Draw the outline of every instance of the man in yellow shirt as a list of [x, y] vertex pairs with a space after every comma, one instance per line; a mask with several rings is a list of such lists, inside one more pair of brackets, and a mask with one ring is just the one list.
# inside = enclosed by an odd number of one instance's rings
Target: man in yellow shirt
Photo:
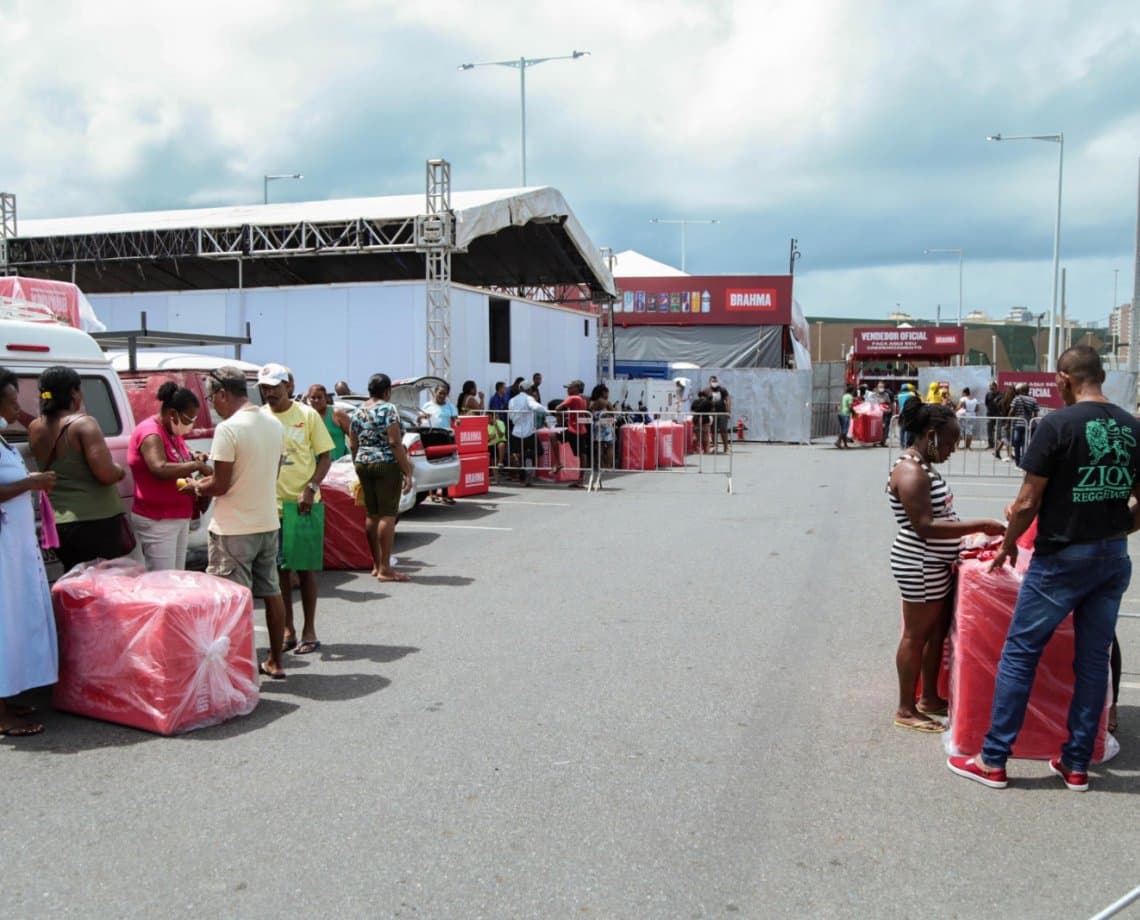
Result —
[[[310, 407], [293, 399], [293, 376], [289, 369], [280, 364], [270, 363], [260, 369], [258, 383], [263, 402], [262, 411], [278, 421], [285, 430], [285, 449], [277, 480], [276, 491], [278, 516], [282, 518], [284, 502], [296, 502], [299, 514], [307, 514], [320, 498], [319, 486], [328, 471], [334, 445], [320, 415]], [[280, 578], [285, 606], [285, 625], [284, 648], [300, 655], [313, 653], [321, 647], [314, 628], [317, 600], [317, 583], [315, 571], [298, 571], [304, 620], [299, 643], [294, 623], [290, 574], [284, 566], [285, 560], [279, 556]]]

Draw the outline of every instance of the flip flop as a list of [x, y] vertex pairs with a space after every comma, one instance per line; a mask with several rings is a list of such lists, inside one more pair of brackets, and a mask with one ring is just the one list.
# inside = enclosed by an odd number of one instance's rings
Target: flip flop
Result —
[[25, 723], [18, 725], [14, 725], [4, 729], [0, 729], [0, 736], [13, 737], [27, 737], [39, 734], [44, 731], [44, 726], [39, 723]]
[[296, 655], [304, 655], [313, 653], [317, 651], [321, 648], [321, 642], [318, 640], [306, 640], [297, 645], [293, 653]]
[[948, 704], [944, 704], [937, 708], [924, 708], [916, 704], [916, 711], [924, 715], [933, 716], [948, 716]]
[[410, 582], [411, 579], [408, 576], [401, 573], [397, 573], [390, 577], [379, 575], [376, 576], [378, 581], [387, 583], [391, 583], [395, 582], [399, 583]]
[[283, 651], [290, 651], [296, 648], [298, 644], [298, 642], [296, 638], [289, 640], [285, 640], [283, 644]]
[[906, 722], [896, 718], [893, 723], [897, 727], [923, 733], [930, 733], [935, 734], [945, 732], [947, 728], [945, 724], [933, 719], [929, 719], [914, 723]]
[[258, 669], [260, 674], [275, 680], [284, 680], [287, 676], [284, 671], [278, 672], [272, 672], [266, 668], [264, 662], [260, 662]]

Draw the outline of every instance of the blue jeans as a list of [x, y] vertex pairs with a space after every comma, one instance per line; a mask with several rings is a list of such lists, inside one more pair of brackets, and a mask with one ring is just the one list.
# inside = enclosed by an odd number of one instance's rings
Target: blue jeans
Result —
[[1122, 538], [1069, 546], [1055, 554], [1033, 557], [1019, 592], [1013, 617], [1004, 643], [994, 693], [990, 725], [980, 754], [988, 766], [1004, 766], [1022, 726], [1038, 662], [1045, 645], [1071, 609], [1074, 613], [1075, 648], [1074, 659], [1074, 689], [1068, 716], [1068, 739], [1060, 751], [1065, 764], [1074, 771], [1086, 772], [1092, 756], [1098, 724], [1106, 702], [1110, 651], [1121, 600], [1130, 580], [1131, 568], [1126, 539]]
[[839, 430], [839, 437], [842, 438], [847, 437], [849, 430], [851, 417], [848, 415], [838, 414]]
[[1020, 466], [1021, 457], [1025, 444], [1026, 430], [1023, 423], [1014, 423], [1011, 441], [1015, 465]]

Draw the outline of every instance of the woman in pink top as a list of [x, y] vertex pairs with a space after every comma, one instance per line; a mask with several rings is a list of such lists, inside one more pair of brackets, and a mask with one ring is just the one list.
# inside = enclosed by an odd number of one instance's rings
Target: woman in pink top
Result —
[[156, 391], [161, 406], [158, 414], [143, 421], [136, 428], [129, 442], [128, 462], [134, 481], [133, 527], [148, 571], [185, 568], [189, 526], [196, 509], [196, 498], [192, 493], [179, 490], [177, 481], [199, 474], [209, 476], [213, 471], [204, 461], [204, 455], [192, 456], [183, 438], [194, 428], [200, 404], [194, 393], [168, 380]]

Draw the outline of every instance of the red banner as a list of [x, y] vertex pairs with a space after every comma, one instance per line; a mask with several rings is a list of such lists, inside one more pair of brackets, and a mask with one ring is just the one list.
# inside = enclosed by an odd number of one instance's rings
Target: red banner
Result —
[[21, 300], [47, 307], [61, 321], [76, 328], [81, 328], [79, 312], [78, 289], [75, 285], [64, 282], [16, 276], [0, 277], [0, 296]]
[[1035, 399], [1041, 407], [1053, 409], [1064, 408], [1064, 402], [1056, 388], [1056, 374], [1045, 372], [999, 372], [998, 377], [999, 386], [1003, 389], [1008, 385], [1029, 384], [1029, 395]]
[[963, 354], [965, 350], [964, 330], [961, 326], [909, 327], [858, 327], [854, 329], [854, 358], [861, 359], [876, 357], [897, 357], [936, 358]]
[[788, 325], [791, 321], [791, 276], [724, 275], [720, 276], [688, 276], [618, 279], [618, 298], [614, 308], [615, 325], [662, 324], [673, 325]]

